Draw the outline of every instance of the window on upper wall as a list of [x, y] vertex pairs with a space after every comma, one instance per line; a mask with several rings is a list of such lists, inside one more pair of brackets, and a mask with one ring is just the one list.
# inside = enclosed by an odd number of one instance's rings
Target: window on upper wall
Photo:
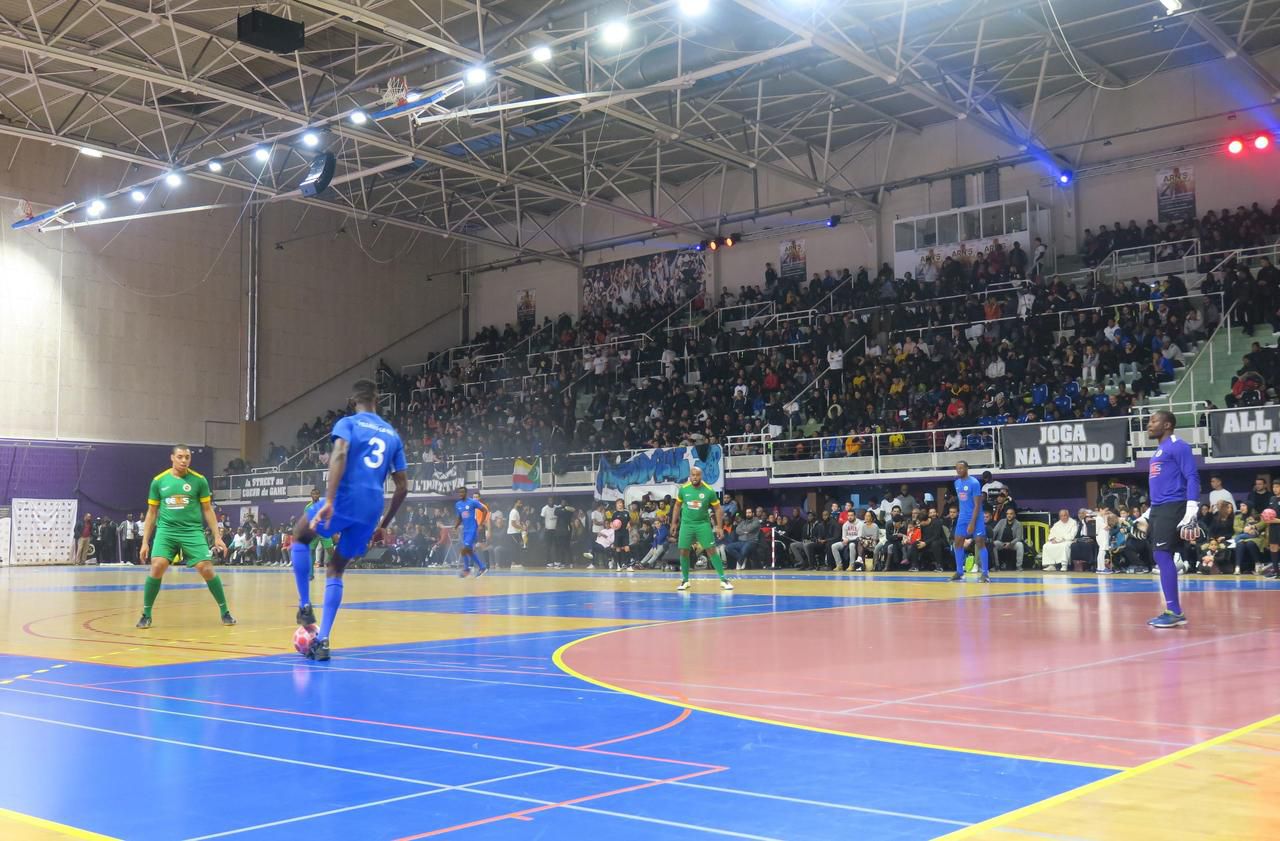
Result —
[[994, 202], [1000, 200], [999, 167], [990, 167], [982, 172], [983, 202]]
[[914, 223], [910, 222], [899, 222], [895, 224], [895, 251], [900, 252], [911, 251], [915, 249], [915, 232]]
[[962, 175], [951, 176], [950, 182], [951, 194], [951, 204], [952, 208], [959, 208], [967, 205], [967, 196], [966, 177]]
[[950, 214], [944, 214], [937, 217], [938, 227], [938, 236], [937, 240], [938, 244], [952, 244], [959, 241], [958, 230], [958, 214], [952, 213]]

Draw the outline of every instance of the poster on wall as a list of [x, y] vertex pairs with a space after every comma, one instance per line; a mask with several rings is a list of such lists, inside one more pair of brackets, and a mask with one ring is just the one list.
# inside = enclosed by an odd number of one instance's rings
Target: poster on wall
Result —
[[784, 282], [792, 282], [798, 285], [804, 282], [807, 270], [805, 244], [805, 239], [790, 239], [780, 241], [779, 267], [780, 279]]
[[584, 315], [603, 317], [612, 310], [621, 311], [633, 306], [656, 305], [672, 309], [703, 294], [710, 268], [705, 253], [687, 250], [657, 253], [636, 259], [625, 259], [601, 264], [585, 269], [583, 276], [582, 310]]
[[532, 328], [536, 320], [536, 293], [534, 289], [522, 289], [517, 292], [516, 316], [518, 325], [521, 329]]
[[1158, 222], [1191, 221], [1196, 218], [1196, 203], [1194, 169], [1191, 165], [1159, 170], [1157, 174], [1157, 204]]
[[1011, 469], [1052, 466], [1061, 467], [1120, 465], [1132, 463], [1128, 445], [1129, 437], [1129, 418], [1115, 418], [1095, 419], [1079, 422], [1026, 424], [1002, 426], [1001, 443], [1004, 468]]
[[1254, 408], [1227, 410], [1209, 413], [1210, 455], [1216, 458], [1241, 457], [1255, 457], [1274, 458], [1280, 454], [1280, 406], [1273, 405]]

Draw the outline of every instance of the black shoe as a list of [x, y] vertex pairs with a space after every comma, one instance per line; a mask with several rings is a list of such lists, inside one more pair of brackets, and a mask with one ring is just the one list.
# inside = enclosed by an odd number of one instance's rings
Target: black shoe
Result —
[[964, 575], [960, 572], [956, 572], [951, 576], [950, 581], [961, 581], [964, 579]]
[[330, 660], [330, 650], [328, 641], [317, 637], [312, 639], [305, 656], [309, 659], [317, 661], [326, 661]]
[[305, 626], [316, 624], [316, 619], [312, 605], [307, 605], [298, 609], [296, 616], [296, 622], [298, 625]]
[[480, 567], [473, 576], [477, 578], [484, 576], [488, 571], [488, 567]]
[[222, 624], [228, 626], [233, 626], [237, 624], [236, 620], [229, 611], [222, 611], [221, 618]]
[[152, 617], [148, 614], [142, 614], [135, 627], [139, 629], [148, 629], [152, 627]]
[[991, 583], [991, 579], [987, 574], [983, 574], [979, 579], [979, 583]]

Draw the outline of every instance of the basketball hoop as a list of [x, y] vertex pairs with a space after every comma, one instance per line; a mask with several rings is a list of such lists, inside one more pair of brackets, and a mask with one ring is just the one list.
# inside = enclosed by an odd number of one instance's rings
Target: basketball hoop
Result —
[[408, 88], [406, 77], [400, 76], [398, 77], [393, 77], [387, 81], [385, 92], [381, 100], [384, 104], [398, 106], [407, 104]]
[[17, 202], [13, 215], [15, 221], [29, 220], [34, 217], [35, 213], [31, 202], [21, 197]]

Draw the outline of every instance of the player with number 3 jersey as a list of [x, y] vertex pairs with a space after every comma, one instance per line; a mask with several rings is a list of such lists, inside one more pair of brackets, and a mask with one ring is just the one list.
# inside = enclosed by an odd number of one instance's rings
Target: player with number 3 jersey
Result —
[[[343, 594], [343, 574], [348, 563], [363, 556], [375, 535], [389, 525], [408, 492], [405, 456], [400, 436], [389, 424], [374, 412], [377, 397], [375, 384], [367, 379], [355, 383], [353, 398], [355, 414], [340, 419], [332, 430], [333, 448], [330, 458], [325, 499], [309, 518], [304, 514], [295, 526], [294, 571], [299, 594], [298, 625], [309, 625], [315, 622], [309, 591], [310, 542], [317, 537], [328, 538], [340, 533], [334, 553], [328, 565], [323, 612], [319, 630], [306, 654], [309, 659], [329, 660], [329, 637]], [[383, 514], [385, 486], [388, 475], [393, 478], [395, 489], [389, 506]]]

